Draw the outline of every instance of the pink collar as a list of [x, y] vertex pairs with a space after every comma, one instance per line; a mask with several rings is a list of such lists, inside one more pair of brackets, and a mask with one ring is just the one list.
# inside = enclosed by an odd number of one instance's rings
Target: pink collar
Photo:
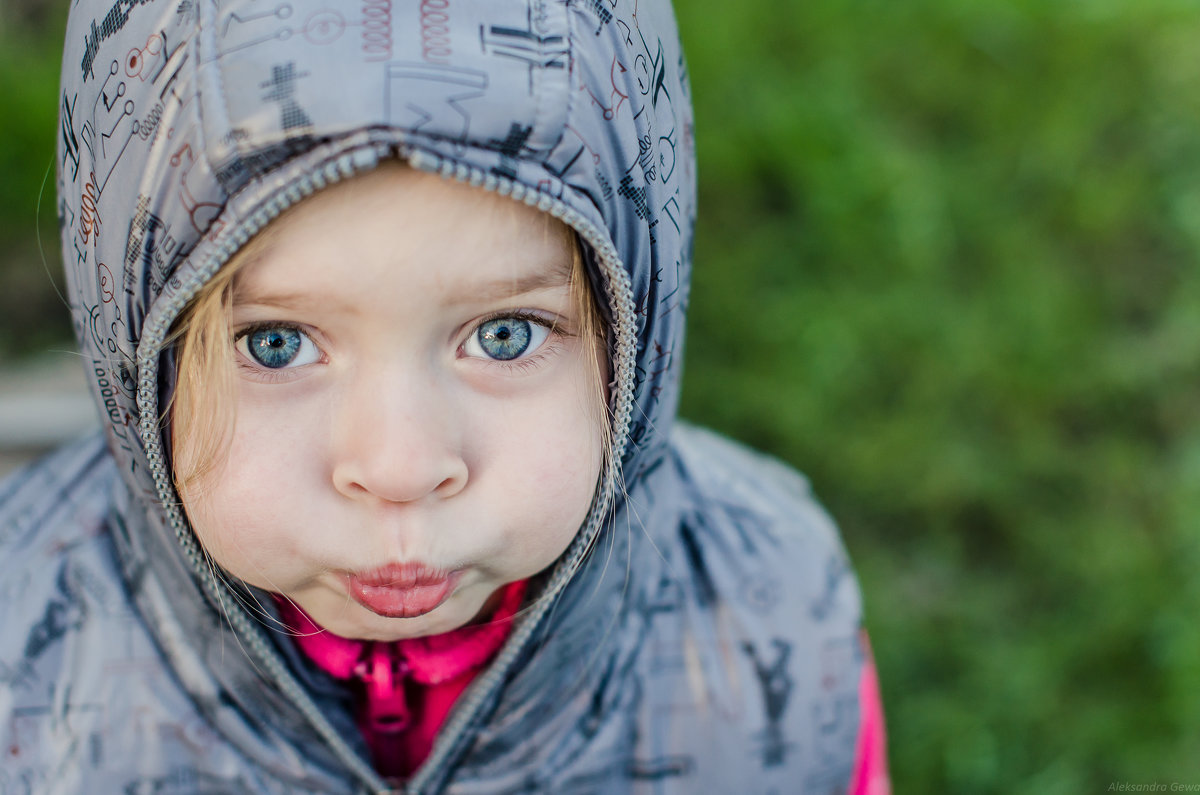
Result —
[[520, 607], [527, 585], [526, 579], [508, 584], [502, 589], [499, 605], [489, 621], [465, 626], [443, 634], [389, 642], [359, 641], [338, 636], [320, 627], [298, 607], [277, 597], [283, 622], [296, 633], [294, 637], [301, 650], [326, 672], [339, 679], [357, 678], [364, 686], [360, 720], [377, 757], [382, 736], [396, 737], [424, 725], [432, 716], [412, 713], [411, 694], [406, 692], [406, 683], [412, 683], [432, 688], [453, 683], [456, 694], [498, 650], [511, 631], [511, 620]]
[[437, 685], [481, 667], [501, 646], [511, 630], [510, 621], [519, 609], [528, 582], [521, 579], [502, 588], [500, 601], [491, 619], [485, 622], [467, 625], [447, 633], [383, 643], [348, 639], [324, 630], [297, 606], [280, 598], [276, 599], [285, 625], [295, 632], [295, 640], [303, 652], [325, 671], [338, 679], [349, 679], [357, 674], [370, 685], [381, 672], [377, 664], [385, 658], [397, 664], [398, 673], [423, 685]]

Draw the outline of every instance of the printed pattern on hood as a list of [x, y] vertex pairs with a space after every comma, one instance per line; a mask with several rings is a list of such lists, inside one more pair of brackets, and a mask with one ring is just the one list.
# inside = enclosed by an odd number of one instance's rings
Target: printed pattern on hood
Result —
[[409, 792], [796, 791], [846, 791], [853, 756], [862, 657], [859, 597], [835, 531], [794, 472], [714, 436], [674, 423], [695, 206], [694, 150], [686, 68], [669, 4], [632, 0], [78, 0], [70, 13], [64, 54], [59, 140], [59, 211], [75, 329], [104, 415], [107, 450], [93, 441], [65, 451], [0, 486], [1, 712], [9, 757], [0, 770], [0, 786], [21, 780], [46, 791], [383, 792], [394, 786], [371, 771], [346, 695], [246, 606], [272, 604], [264, 593], [217, 577], [190, 532], [171, 482], [161, 416], [175, 380], [167, 333], [188, 300], [259, 228], [306, 196], [392, 156], [551, 212], [579, 232], [610, 329], [615, 460], [574, 543], [536, 585], [533, 602], [499, 656], [459, 702], [428, 760], [402, 788]]

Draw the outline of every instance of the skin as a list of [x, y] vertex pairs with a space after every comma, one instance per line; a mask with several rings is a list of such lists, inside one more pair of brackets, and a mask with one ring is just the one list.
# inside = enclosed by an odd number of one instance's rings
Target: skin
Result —
[[[601, 424], [596, 410], [594, 361], [577, 332], [581, 317], [568, 285], [574, 244], [560, 222], [509, 199], [398, 166], [385, 166], [322, 191], [273, 223], [264, 245], [235, 277], [232, 326], [237, 359], [234, 427], [224, 459], [184, 501], [195, 531], [214, 561], [229, 574], [290, 599], [327, 630], [350, 639], [393, 640], [451, 631], [485, 614], [499, 587], [545, 569], [564, 551], [585, 518], [602, 464]], [[380, 615], [355, 599], [348, 577], [388, 566], [420, 567], [448, 580], [448, 597], [415, 618]], [[493, 359], [477, 334], [482, 323], [516, 314], [525, 318], [532, 332], [529, 348], [510, 362]], [[251, 346], [274, 333], [303, 341], [285, 367], [264, 367]]]

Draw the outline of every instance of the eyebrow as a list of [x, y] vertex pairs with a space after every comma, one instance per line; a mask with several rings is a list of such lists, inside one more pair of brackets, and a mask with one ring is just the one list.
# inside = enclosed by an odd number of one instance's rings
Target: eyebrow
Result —
[[452, 303], [490, 302], [518, 296], [544, 289], [563, 287], [569, 284], [573, 269], [573, 263], [568, 257], [555, 262], [552, 267], [539, 269], [525, 274], [490, 280], [479, 284], [469, 297]]
[[[453, 298], [448, 303], [459, 305], [473, 303], [491, 303], [546, 289], [566, 287], [570, 282], [574, 264], [569, 257], [555, 261], [551, 267], [538, 269], [525, 274], [489, 280], [476, 285], [469, 295]], [[314, 309], [318, 307], [329, 308], [328, 298], [307, 292], [279, 292], [268, 290], [258, 290], [244, 284], [238, 286], [235, 281], [233, 296], [233, 306], [259, 305], [297, 311]]]
[[301, 292], [286, 293], [276, 292], [257, 292], [243, 289], [239, 290], [235, 289], [232, 303], [234, 307], [253, 305], [296, 311], [307, 310], [328, 304], [319, 297]]

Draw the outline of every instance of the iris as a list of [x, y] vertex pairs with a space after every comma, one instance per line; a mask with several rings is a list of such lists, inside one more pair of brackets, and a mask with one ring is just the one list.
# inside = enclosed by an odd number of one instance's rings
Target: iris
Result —
[[254, 330], [247, 335], [247, 351], [254, 360], [265, 367], [275, 369], [286, 367], [295, 359], [301, 347], [303, 340], [302, 334], [298, 330], [285, 327], [273, 327]]
[[529, 346], [532, 334], [529, 321], [518, 318], [501, 318], [483, 322], [477, 332], [477, 339], [483, 352], [491, 358], [504, 361], [515, 359], [526, 351]]

